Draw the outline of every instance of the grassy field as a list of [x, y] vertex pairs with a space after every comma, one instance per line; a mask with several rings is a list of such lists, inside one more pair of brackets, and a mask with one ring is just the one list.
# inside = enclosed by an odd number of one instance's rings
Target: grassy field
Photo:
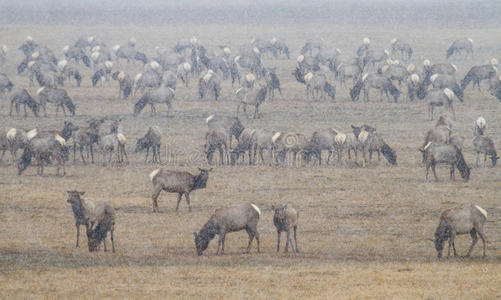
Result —
[[[77, 116], [70, 118], [56, 117], [52, 106], [46, 119], [8, 117], [9, 103], [5, 96], [0, 103], [0, 127], [59, 129], [65, 119], [82, 126], [90, 116], [122, 117], [130, 163], [123, 166], [103, 166], [101, 154], [96, 165], [68, 164], [66, 177], [55, 177], [55, 168], [47, 167], [44, 176], [36, 176], [36, 168], [30, 168], [20, 177], [8, 153], [0, 166], [0, 298], [68, 297], [153, 298], [306, 298], [491, 299], [501, 297], [501, 205], [501, 174], [498, 168], [476, 168], [471, 142], [473, 121], [482, 114], [489, 124], [488, 133], [499, 146], [501, 139], [501, 106], [487, 91], [465, 90], [465, 103], [455, 102], [457, 120], [453, 126], [465, 139], [464, 155], [469, 165], [474, 166], [470, 181], [448, 182], [448, 168], [438, 167], [439, 182], [426, 182], [419, 151], [425, 132], [435, 124], [427, 121], [424, 102], [379, 103], [375, 92], [371, 103], [350, 102], [345, 91], [339, 88], [336, 102], [313, 103], [304, 99], [304, 87], [296, 82], [291, 75], [300, 47], [309, 37], [324, 38], [329, 45], [340, 48], [346, 57], [351, 57], [364, 36], [370, 36], [374, 47], [387, 47], [395, 35], [407, 40], [415, 47], [413, 62], [420, 66], [425, 57], [436, 63], [444, 60], [445, 50], [454, 39], [466, 36], [475, 39], [475, 60], [453, 61], [458, 67], [458, 80], [472, 65], [485, 63], [500, 54], [496, 39], [501, 33], [500, 27], [468, 28], [410, 24], [374, 27], [323, 24], [267, 25], [110, 26], [3, 26], [0, 30], [0, 44], [5, 43], [11, 49], [6, 66], [1, 69], [19, 86], [28, 86], [27, 78], [15, 75], [15, 69], [23, 54], [15, 50], [28, 34], [60, 55], [64, 45], [73, 43], [78, 35], [95, 35], [112, 46], [134, 36], [148, 55], [154, 55], [154, 46], [171, 46], [179, 39], [195, 35], [210, 48], [229, 43], [234, 49], [256, 37], [270, 38], [275, 35], [286, 40], [292, 51], [291, 60], [265, 60], [265, 66], [278, 66], [285, 99], [263, 103], [260, 120], [243, 119], [245, 127], [297, 131], [310, 135], [313, 131], [331, 127], [349, 133], [351, 124], [371, 124], [398, 153], [398, 166], [375, 160], [364, 169], [345, 159], [342, 164], [317, 167], [215, 166], [206, 189], [192, 193], [193, 212], [189, 213], [185, 201], [175, 213], [176, 195], [161, 193], [159, 214], [151, 214], [151, 184], [147, 175], [158, 166], [143, 163], [144, 154], [134, 154], [135, 138], [144, 135], [149, 125], [161, 126], [168, 154], [164, 168], [196, 172], [197, 168], [208, 166], [202, 156], [206, 127], [205, 118], [211, 114], [234, 115], [236, 107], [231, 84], [223, 83], [223, 100], [217, 103], [197, 100], [196, 89], [179, 86], [172, 114], [166, 118], [164, 106], [157, 106], [158, 114], [152, 118], [147, 108], [137, 119], [132, 116], [134, 101], [117, 100], [117, 86], [92, 89], [87, 71], [82, 88], [67, 88], [77, 105]], [[481, 259], [481, 244], [473, 251], [473, 257], [437, 261], [433, 244], [425, 239], [433, 236], [441, 211], [470, 203], [479, 204], [490, 213], [484, 230], [489, 241], [486, 259]], [[199, 230], [216, 208], [245, 201], [253, 202], [263, 210], [258, 228], [261, 235], [261, 253], [257, 254], [254, 244], [250, 255], [242, 254], [247, 244], [247, 234], [241, 232], [228, 235], [224, 257], [215, 256], [217, 241], [213, 241], [202, 257], [196, 255], [192, 232]], [[107, 199], [116, 209], [116, 253], [88, 253], [83, 228], [81, 239], [83, 247], [75, 249], [75, 230], [72, 212], [66, 200], [66, 190], [83, 190], [89, 200]], [[275, 253], [276, 235], [272, 220], [271, 204], [290, 203], [299, 210], [298, 242], [301, 254]], [[459, 236], [456, 244], [460, 255], [464, 255], [470, 243], [470, 236]], [[142, 66], [134, 65], [129, 68], [138, 72]], [[108, 122], [101, 131], [108, 131]]]

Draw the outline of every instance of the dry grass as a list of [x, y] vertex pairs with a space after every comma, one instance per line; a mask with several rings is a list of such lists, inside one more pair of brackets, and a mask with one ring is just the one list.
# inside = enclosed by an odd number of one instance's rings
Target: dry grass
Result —
[[[501, 221], [499, 168], [474, 168], [470, 182], [448, 182], [448, 170], [439, 167], [440, 182], [426, 182], [417, 149], [421, 145], [424, 133], [433, 124], [427, 121], [423, 103], [350, 103], [342, 90], [336, 103], [311, 103], [303, 100], [304, 87], [296, 83], [290, 74], [295, 61], [266, 61], [266, 65], [278, 65], [286, 100], [263, 104], [261, 119], [244, 121], [250, 127], [300, 131], [310, 135], [315, 130], [332, 127], [348, 132], [351, 124], [367, 123], [376, 127], [398, 154], [398, 166], [392, 167], [384, 161], [361, 168], [349, 162], [336, 166], [308, 168], [255, 166], [216, 167], [209, 180], [208, 188], [192, 193], [193, 212], [189, 214], [184, 201], [178, 213], [174, 212], [176, 195], [160, 194], [160, 214], [151, 214], [151, 184], [146, 175], [157, 166], [143, 164], [144, 154], [134, 155], [134, 138], [144, 135], [148, 125], [161, 125], [172, 158], [167, 167], [192, 171], [206, 163], [199, 157], [205, 131], [204, 118], [212, 113], [234, 114], [236, 105], [231, 99], [231, 87], [225, 83], [222, 102], [216, 103], [197, 102], [195, 89], [179, 88], [173, 115], [167, 119], [163, 113], [151, 118], [146, 110], [138, 119], [131, 116], [133, 101], [125, 103], [116, 99], [116, 88], [90, 89], [88, 74], [83, 88], [70, 88], [69, 92], [77, 104], [77, 115], [70, 120], [82, 125], [88, 116], [123, 115], [130, 162], [128, 166], [103, 167], [100, 154], [96, 166], [68, 165], [66, 178], [54, 177], [54, 168], [48, 167], [44, 176], [38, 177], [33, 167], [19, 177], [8, 153], [0, 169], [0, 298], [67, 297], [202, 298], [439, 298], [488, 299], [500, 297]], [[351, 53], [367, 34], [376, 46], [382, 46], [399, 33], [415, 45], [416, 64], [429, 53], [432, 61], [441, 61], [448, 43], [457, 36], [472, 36], [479, 47], [475, 61], [458, 62], [460, 78], [472, 64], [484, 63], [497, 51], [491, 38], [500, 35], [500, 28], [468, 29], [455, 28], [419, 30], [410, 25], [394, 28], [375, 28], [305, 25], [275, 27], [236, 25], [230, 30], [221, 24], [205, 26], [133, 27], [5, 26], [0, 32], [0, 38], [13, 50], [28, 33], [59, 52], [66, 43], [81, 34], [94, 33], [112, 45], [134, 35], [150, 55], [155, 45], [172, 45], [178, 38], [195, 35], [210, 46], [228, 42], [236, 47], [256, 36], [279, 35], [289, 42], [294, 55], [311, 32], [330, 41], [346, 53]], [[471, 259], [460, 258], [437, 262], [434, 247], [425, 239], [432, 236], [442, 209], [470, 203], [477, 203], [489, 212], [486, 234], [490, 241], [487, 260], [480, 259], [481, 247], [477, 246]], [[192, 232], [199, 230], [215, 208], [249, 200], [260, 206], [263, 212], [259, 226], [263, 253], [243, 255], [248, 236], [243, 232], [230, 234], [227, 239], [225, 257], [215, 257], [215, 241], [201, 258], [196, 256]], [[66, 189], [84, 190], [88, 199], [108, 199], [117, 210], [116, 241], [117, 253], [88, 253], [86, 247], [74, 249], [75, 231], [72, 213], [66, 201]], [[485, 93], [467, 89], [465, 104], [457, 104], [457, 131], [465, 137], [465, 154], [468, 164], [474, 161], [470, 139], [473, 120], [481, 114], [489, 121], [489, 133], [499, 145], [501, 124], [499, 103]], [[298, 239], [300, 255], [275, 253], [276, 234], [272, 223], [271, 204], [291, 202], [300, 212]], [[8, 118], [8, 103], [0, 103], [0, 126], [61, 128], [63, 117], [55, 118], [52, 108], [50, 118]], [[457, 242], [458, 253], [465, 254], [470, 237], [461, 236]], [[12, 75], [21, 56], [16, 52], [7, 66], [7, 73]], [[27, 85], [27, 78], [12, 76], [17, 85]], [[82, 246], [87, 243], [82, 229]]]

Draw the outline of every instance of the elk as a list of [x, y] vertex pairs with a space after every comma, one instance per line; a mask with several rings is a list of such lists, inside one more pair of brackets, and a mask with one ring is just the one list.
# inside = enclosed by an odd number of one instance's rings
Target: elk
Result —
[[158, 204], [157, 200], [161, 191], [165, 191], [169, 193], [178, 193], [178, 199], [176, 207], [176, 211], [178, 211], [179, 205], [184, 193], [189, 210], [191, 213], [190, 194], [193, 190], [206, 188], [207, 182], [209, 178], [209, 173], [213, 169], [203, 169], [199, 168], [200, 172], [197, 176], [185, 171], [177, 171], [165, 170], [160, 168], [153, 171], [148, 175], [153, 185], [154, 190], [152, 195], [153, 205], [153, 212], [158, 212]]
[[435, 166], [439, 163], [445, 163], [450, 164], [450, 180], [455, 180], [454, 172], [456, 166], [465, 182], [469, 180], [471, 169], [467, 164], [460, 149], [456, 145], [450, 144], [442, 144], [430, 142], [420, 151], [426, 151], [426, 180], [428, 180], [428, 176], [430, 165], [431, 167], [436, 181], [439, 181], [435, 171]]
[[162, 84], [163, 85], [155, 89], [147, 91], [135, 104], [134, 109], [133, 115], [137, 116], [146, 105], [149, 104], [151, 108], [151, 113], [154, 114], [156, 113], [155, 103], [165, 103], [168, 109], [167, 114], [171, 113], [172, 107], [171, 103], [175, 96], [175, 90]]
[[255, 136], [256, 130], [254, 129], [245, 129], [240, 136], [239, 142], [237, 146], [231, 151], [231, 165], [235, 165], [236, 161], [248, 151], [248, 164], [251, 165], [253, 164], [253, 153], [255, 155], [257, 145]]
[[476, 160], [476, 165], [479, 166], [479, 157], [480, 153], [484, 153], [484, 160], [483, 167], [485, 167], [486, 163], [487, 156], [490, 156], [493, 168], [495, 166], [499, 157], [494, 146], [494, 143], [491, 138], [488, 137], [483, 135], [476, 135], [472, 141], [474, 150], [475, 151], [477, 155]]
[[478, 117], [474, 123], [474, 132], [473, 134], [475, 138], [475, 136], [484, 135], [484, 133], [487, 128], [487, 124], [485, 119], [481, 116], [479, 117]]
[[286, 156], [288, 152], [292, 152], [293, 158], [293, 165], [296, 165], [297, 155], [299, 152], [303, 158], [304, 156], [304, 150], [308, 148], [309, 141], [305, 135], [301, 133], [287, 132], [277, 132], [272, 136], [273, 147], [276, 153], [275, 160], [285, 166], [286, 160]]
[[257, 228], [258, 223], [261, 213], [259, 207], [251, 203], [243, 203], [243, 204], [217, 209], [207, 222], [198, 233], [194, 232], [196, 250], [198, 255], [202, 255], [203, 251], [207, 248], [210, 242], [218, 233], [219, 237], [216, 255], [219, 255], [220, 247], [222, 256], [224, 253], [224, 246], [226, 233], [240, 231], [244, 229], [247, 231], [249, 238], [248, 246], [246, 251], [247, 255], [250, 251], [252, 242], [255, 236], [257, 243], [257, 252], [260, 253], [260, 247], [259, 234]]
[[489, 80], [497, 75], [497, 68], [492, 64], [488, 64], [486, 65], [474, 66], [470, 69], [461, 82], [461, 89], [464, 90], [468, 86], [470, 82], [473, 82], [473, 89], [477, 86], [480, 92], [480, 82], [483, 80]]
[[425, 100], [428, 104], [427, 103], [428, 109], [428, 119], [429, 121], [433, 120], [433, 111], [435, 107], [445, 106], [448, 111], [452, 114], [452, 118], [455, 119], [455, 112], [452, 103], [455, 98], [457, 98], [452, 90], [447, 88], [443, 89], [433, 89], [426, 95]]
[[66, 174], [65, 169], [65, 162], [68, 157], [68, 150], [64, 138], [57, 134], [51, 135], [53, 134], [44, 136], [32, 138], [29, 143], [24, 149], [23, 154], [18, 163], [18, 175], [21, 175], [24, 170], [31, 164], [33, 156], [38, 162], [37, 173], [39, 175], [43, 175], [44, 165], [50, 157], [56, 161], [56, 174], [59, 175], [60, 167], [63, 169], [63, 176]]
[[232, 145], [232, 139], [234, 136], [237, 141], [239, 138], [244, 129], [245, 129], [238, 117], [232, 117], [215, 115], [213, 114], [206, 118], [206, 123], [208, 126], [209, 130], [220, 128], [224, 129], [228, 138], [227, 144], [231, 149]]
[[45, 117], [47, 117], [46, 108], [46, 104], [47, 102], [56, 104], [56, 117], [60, 107], [62, 108], [65, 116], [66, 116], [65, 105], [73, 116], [75, 115], [75, 106], [72, 101], [72, 100], [64, 89], [50, 88], [46, 87], [42, 87], [37, 91], [37, 95], [40, 99], [40, 104], [44, 110]]
[[241, 106], [242, 106], [243, 112], [246, 113], [246, 109], [247, 105], [251, 105], [255, 107], [255, 111], [253, 117], [255, 120], [258, 116], [258, 111], [260, 104], [265, 101], [267, 91], [266, 87], [255, 87], [250, 89], [246, 88], [240, 88], [236, 93], [238, 98], [240, 98], [240, 102], [237, 107], [237, 117], [239, 112]]
[[378, 89], [380, 92], [380, 101], [382, 101], [382, 96], [384, 92], [389, 100], [390, 93], [396, 103], [400, 95], [400, 91], [394, 86], [391, 80], [379, 74], [367, 74], [358, 80], [350, 91], [350, 96], [353, 102], [359, 99], [358, 98], [362, 89], [364, 90], [364, 100], [369, 102], [369, 92], [371, 88]]
[[465, 55], [465, 59], [469, 55], [470, 55], [472, 60], [473, 58], [473, 40], [470, 38], [462, 38], [464, 39], [455, 40], [449, 48], [447, 49], [446, 54], [446, 58], [448, 59], [453, 55], [458, 55], [462, 53], [466, 54]]
[[369, 160], [372, 160], [372, 153], [377, 151], [378, 155], [378, 161], [380, 161], [381, 152], [390, 164], [395, 165], [397, 164], [397, 156], [394, 150], [388, 145], [386, 143], [379, 134], [375, 132], [375, 129], [367, 125], [363, 125], [359, 127], [351, 125], [355, 136], [358, 137], [363, 153], [363, 166], [365, 166], [367, 162], [366, 157], [366, 151], [369, 151]]
[[[297, 244], [297, 226], [299, 214], [290, 204], [286, 203], [287, 204], [278, 207], [272, 206], [272, 209], [274, 212], [273, 222], [277, 230], [277, 252], [279, 252], [280, 244], [281, 232], [285, 231], [287, 234], [286, 244], [284, 252], [288, 252], [289, 242], [291, 245], [291, 247], [294, 252], [298, 253], [299, 251]], [[293, 229], [294, 233], [294, 244], [290, 235], [290, 230]]]
[[151, 126], [148, 130], [144, 137], [137, 139], [136, 147], [135, 152], [137, 153], [146, 148], [146, 153], [145, 162], [146, 164], [150, 148], [152, 149], [153, 155], [151, 162], [153, 163], [157, 162], [161, 162], [160, 154], [161, 142], [161, 129], [157, 126]]
[[35, 101], [31, 96], [26, 89], [22, 89], [22, 90], [14, 92], [11, 97], [11, 104], [9, 114], [10, 117], [12, 114], [12, 109], [15, 104], [16, 114], [18, 116], [19, 116], [20, 110], [20, 105], [23, 105], [24, 111], [24, 118], [28, 117], [27, 116], [26, 106], [28, 106], [32, 111], [35, 117], [38, 117], [38, 113], [40, 108], [40, 104]]
[[455, 258], [457, 254], [455, 247], [455, 236], [469, 233], [472, 239], [472, 243], [466, 255], [468, 257], [469, 257], [480, 236], [483, 243], [483, 258], [486, 254], [486, 238], [484, 232], [484, 225], [487, 218], [487, 211], [476, 204], [461, 208], [451, 209], [446, 210], [441, 214], [439, 224], [435, 232], [435, 238], [430, 240], [434, 242], [439, 260], [442, 257], [443, 245], [445, 241], [449, 240], [448, 254], [447, 257], [450, 257], [450, 250], [452, 245]]
[[204, 148], [207, 160], [209, 164], [213, 164], [212, 163], [213, 154], [217, 148], [219, 150], [220, 158], [219, 163], [224, 166], [225, 162], [224, 158], [226, 155], [226, 163], [228, 164], [230, 163], [229, 158], [229, 150], [230, 146], [227, 143], [228, 139], [227, 132], [224, 128], [218, 127], [217, 128], [211, 129], [207, 132], [205, 138], [206, 142]]

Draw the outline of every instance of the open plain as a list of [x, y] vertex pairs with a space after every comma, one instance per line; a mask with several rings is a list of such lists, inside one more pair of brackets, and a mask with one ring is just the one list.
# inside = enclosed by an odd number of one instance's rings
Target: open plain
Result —
[[[501, 58], [500, 27], [493, 25], [474, 26], [416, 24], [346, 25], [309, 22], [304, 24], [181, 24], [140, 26], [88, 25], [5, 25], [0, 28], [0, 41], [11, 49], [6, 64], [0, 68], [16, 85], [27, 87], [33, 95], [39, 86], [30, 88], [27, 77], [15, 75], [23, 54], [16, 50], [28, 34], [60, 55], [64, 45], [74, 42], [78, 36], [94, 35], [109, 45], [122, 43], [132, 36], [137, 38], [137, 47], [152, 57], [155, 46], [171, 47], [180, 39], [195, 36], [210, 49], [226, 43], [236, 49], [256, 37], [270, 38], [276, 36], [286, 41], [291, 51], [291, 59], [264, 59], [264, 66], [277, 67], [284, 98], [262, 103], [260, 119], [241, 118], [245, 127], [304, 132], [308, 137], [313, 131], [328, 128], [351, 132], [350, 125], [367, 124], [374, 126], [398, 155], [398, 165], [392, 167], [384, 159], [372, 161], [365, 169], [348, 160], [345, 152], [342, 165], [314, 166], [214, 166], [206, 188], [192, 192], [192, 213], [183, 202], [175, 213], [176, 194], [161, 193], [159, 204], [160, 213], [151, 213], [152, 185], [147, 175], [157, 167], [196, 172], [198, 167], [208, 167], [203, 151], [207, 117], [212, 114], [234, 115], [237, 104], [231, 84], [225, 80], [220, 102], [199, 100], [195, 80], [189, 89], [179, 84], [171, 113], [166, 117], [166, 107], [158, 104], [156, 116], [151, 116], [147, 107], [137, 118], [131, 115], [137, 95], [126, 101], [118, 99], [116, 81], [111, 86], [91, 88], [89, 70], [80, 88], [65, 87], [77, 106], [76, 117], [56, 117], [54, 107], [49, 105], [49, 117], [9, 117], [8, 93], [0, 100], [0, 127], [60, 129], [65, 119], [81, 126], [90, 117], [122, 118], [130, 164], [104, 166], [100, 152], [94, 165], [73, 164], [73, 153], [64, 177], [55, 177], [55, 167], [46, 167], [44, 176], [37, 176], [34, 166], [18, 177], [16, 165], [7, 152], [0, 167], [0, 298], [69, 297], [94, 298], [202, 298], [237, 299], [276, 298], [359, 299], [363, 298], [432, 299], [493, 299], [501, 297], [501, 167], [477, 168], [471, 142], [473, 121], [481, 115], [489, 122], [488, 133], [499, 147], [501, 143], [501, 104], [482, 87], [482, 91], [466, 89], [464, 103], [455, 102], [456, 118], [454, 129], [465, 138], [463, 153], [472, 170], [471, 180], [464, 182], [457, 174], [455, 183], [448, 180], [448, 167], [438, 166], [439, 182], [426, 181], [419, 149], [426, 131], [435, 125], [427, 120], [425, 103], [419, 101], [379, 102], [377, 93], [371, 94], [371, 102], [352, 102], [344, 89], [339, 87], [335, 102], [306, 100], [304, 87], [291, 76], [302, 45], [310, 38], [323, 38], [327, 44], [340, 49], [351, 58], [365, 36], [370, 37], [374, 47], [386, 48], [393, 37], [405, 38], [414, 48], [413, 63], [420, 67], [426, 58], [434, 62], [445, 62], [445, 50], [455, 38], [471, 37], [475, 44], [475, 59], [451, 61], [458, 66], [458, 80], [474, 65], [487, 63], [493, 57]], [[479, 204], [489, 212], [484, 232], [489, 240], [486, 259], [481, 259], [481, 243], [477, 244], [472, 256], [438, 260], [433, 244], [426, 238], [432, 238], [442, 210], [471, 203]], [[216, 256], [217, 237], [203, 255], [197, 257], [192, 233], [199, 230], [215, 209], [244, 201], [255, 203], [262, 211], [258, 229], [261, 235], [261, 253], [257, 253], [254, 243], [250, 254], [243, 254], [248, 241], [244, 231], [227, 235], [225, 256]], [[107, 199], [117, 211], [115, 238], [117, 252], [88, 253], [83, 227], [80, 248], [75, 248], [75, 225], [65, 191], [75, 189], [85, 191], [86, 199]], [[271, 204], [292, 203], [299, 211], [298, 242], [300, 253], [276, 253], [276, 235]], [[144, 164], [144, 153], [134, 154], [135, 141], [153, 124], [163, 130], [162, 164]], [[456, 247], [462, 257], [470, 245], [469, 234], [456, 238]], [[140, 71], [142, 64], [129, 64], [129, 70]]]

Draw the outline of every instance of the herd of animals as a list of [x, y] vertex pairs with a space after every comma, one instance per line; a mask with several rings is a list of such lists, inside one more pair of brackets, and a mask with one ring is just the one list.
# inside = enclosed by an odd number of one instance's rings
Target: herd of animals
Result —
[[[363, 154], [362, 167], [377, 151], [379, 161], [381, 153], [391, 165], [397, 165], [397, 153], [384, 140], [379, 132], [371, 125], [352, 126], [352, 132], [344, 133], [332, 128], [316, 131], [309, 138], [304, 133], [271, 131], [244, 127], [239, 116], [241, 107], [245, 115], [247, 106], [254, 106], [253, 118], [259, 118], [259, 106], [267, 100], [274, 101], [276, 91], [283, 97], [280, 80], [275, 68], [264, 66], [263, 58], [290, 59], [290, 51], [285, 42], [279, 39], [256, 39], [234, 51], [226, 44], [209, 51], [197, 38], [181, 40], [172, 48], [155, 47], [156, 57], [148, 57], [136, 48], [136, 40], [132, 37], [126, 44], [110, 47], [95, 37], [79, 38], [74, 44], [63, 47], [63, 58], [57, 58], [52, 50], [28, 37], [18, 49], [26, 55], [17, 68], [18, 75], [28, 75], [30, 87], [39, 84], [36, 95], [29, 94], [28, 88], [15, 86], [6, 74], [0, 72], [0, 94], [10, 93], [10, 117], [14, 107], [18, 116], [22, 107], [27, 118], [27, 106], [37, 118], [42, 107], [47, 117], [47, 103], [52, 103], [66, 115], [66, 109], [74, 116], [78, 109], [65, 87], [81, 84], [85, 73], [90, 73], [92, 88], [117, 83], [120, 98], [137, 97], [133, 113], [136, 117], [148, 104], [156, 114], [156, 104], [164, 103], [171, 112], [178, 80], [188, 89], [192, 78], [197, 78], [199, 99], [221, 99], [222, 81], [231, 81], [232, 87], [238, 85], [234, 95], [238, 102], [236, 116], [211, 115], [206, 119], [205, 154], [208, 164], [214, 164], [214, 152], [219, 151], [218, 164], [262, 164], [277, 165], [322, 163], [323, 152], [327, 151], [326, 164], [335, 154], [339, 165], [344, 151], [358, 163], [358, 151]], [[301, 50], [292, 74], [306, 88], [306, 98], [315, 101], [336, 99], [336, 86], [349, 90], [351, 101], [358, 101], [363, 90], [365, 101], [369, 101], [369, 90], [376, 89], [390, 101], [397, 102], [402, 94], [410, 101], [424, 101], [428, 108], [428, 120], [434, 120], [433, 108], [443, 106], [447, 111], [427, 133], [421, 150], [427, 178], [430, 167], [436, 180], [435, 165], [442, 163], [450, 165], [450, 179], [454, 180], [456, 167], [465, 181], [469, 179], [471, 170], [463, 156], [463, 138], [454, 131], [454, 100], [464, 101], [464, 91], [470, 83], [479, 89], [482, 81], [488, 81], [490, 94], [501, 101], [501, 77], [497, 76], [498, 61], [493, 57], [488, 64], [473, 66], [458, 84], [455, 74], [458, 68], [452, 63], [432, 63], [426, 59], [420, 69], [410, 62], [413, 52], [411, 45], [400, 39], [391, 39], [390, 50], [373, 48], [369, 39], [365, 38], [353, 58], [346, 59], [338, 48], [328, 48], [323, 40], [309, 40]], [[37, 166], [37, 174], [43, 174], [44, 165], [54, 165], [65, 175], [65, 164], [70, 158], [70, 149], [73, 149], [73, 162], [94, 163], [94, 148], [100, 149], [105, 162], [128, 163], [126, 148], [127, 139], [119, 119], [104, 118], [89, 118], [82, 127], [65, 120], [61, 130], [0, 128], [0, 162], [8, 149], [17, 165], [19, 176], [32, 164]], [[253, 203], [245, 203], [216, 211], [198, 233], [194, 233], [197, 253], [201, 255], [215, 235], [219, 235], [218, 250], [223, 254], [226, 233], [245, 229], [249, 236], [248, 253], [255, 237], [259, 252], [259, 234], [256, 228], [262, 211]], [[110, 233], [113, 253], [115, 213], [109, 202], [94, 202], [83, 198], [84, 192], [68, 190], [68, 202], [73, 208], [79, 247], [79, 225], [86, 226], [89, 251], [96, 251], [102, 242], [106, 251], [105, 237]], [[440, 258], [446, 239], [456, 255], [454, 241], [455, 235], [470, 233], [472, 240], [469, 256], [479, 237], [483, 242], [485, 256], [486, 240], [482, 229], [488, 214], [481, 206], [472, 205], [464, 208], [448, 210], [442, 214], [433, 241]], [[184, 194], [191, 212], [190, 192], [205, 188], [212, 169], [201, 169], [198, 175], [160, 168], [151, 172], [153, 212], [158, 212], [157, 200], [161, 191], [178, 194], [177, 210]], [[299, 213], [289, 204], [274, 207], [274, 224], [278, 232], [277, 251], [279, 250], [281, 231], [287, 232], [286, 251], [290, 243], [293, 250], [298, 252], [296, 233]], [[474, 123], [473, 148], [477, 155], [477, 166], [480, 154], [484, 155], [483, 166], [489, 156], [494, 168], [498, 159], [493, 140], [486, 135], [487, 121], [480, 116]], [[146, 150], [146, 163], [151, 149], [151, 163], [161, 163], [162, 130], [157, 126], [150, 126], [143, 137], [137, 139], [136, 152]], [[455, 41], [446, 52], [447, 59], [454, 56], [466, 59], [473, 56], [473, 40], [465, 38]], [[135, 75], [127, 71], [129, 64], [143, 64], [143, 71]], [[0, 48], [0, 70], [8, 58], [6, 45]], [[107, 121], [111, 121], [109, 133], [101, 134], [100, 127]], [[22, 157], [17, 158], [18, 150], [23, 150]], [[294, 243], [291, 237], [291, 229], [294, 234]]]

